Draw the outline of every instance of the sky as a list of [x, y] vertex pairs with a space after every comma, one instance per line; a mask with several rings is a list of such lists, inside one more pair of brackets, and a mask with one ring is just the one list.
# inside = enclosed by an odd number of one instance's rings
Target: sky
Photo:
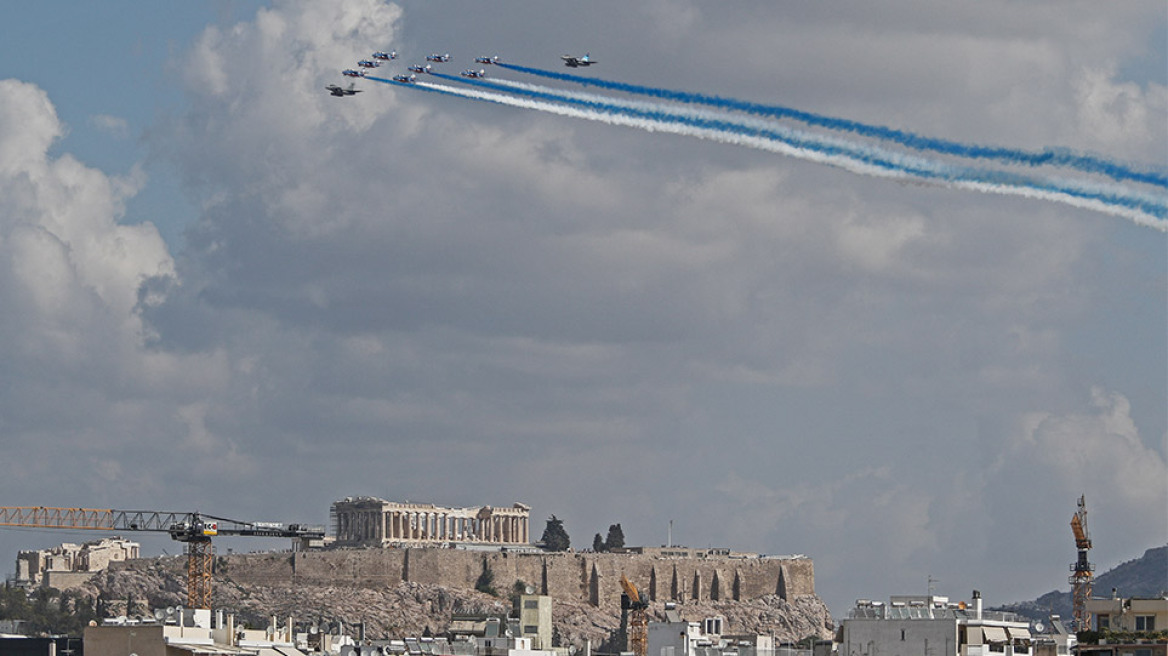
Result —
[[[790, 153], [360, 80], [358, 96], [334, 99], [323, 88], [375, 50], [397, 50], [382, 79], [436, 51], [453, 55], [441, 70], [454, 75], [482, 54], [530, 67], [778, 106], [970, 144], [1088, 154], [1162, 174], [1168, 167], [1168, 14], [1162, 2], [818, 3], [781, 3], [296, 0], [149, 4], [115, 1], [97, 4], [20, 3], [0, 29], [0, 505], [197, 511], [244, 520], [327, 523], [329, 503], [353, 494], [450, 506], [530, 504], [534, 534], [555, 514], [579, 549], [619, 521], [629, 545], [675, 543], [814, 558], [817, 590], [837, 618], [857, 599], [927, 591], [965, 599], [977, 588], [991, 606], [1065, 588], [1075, 552], [1068, 521], [1085, 494], [1099, 572], [1168, 542], [1168, 240], [1163, 229], [1077, 204], [873, 175]], [[0, 529], [0, 571], [13, 572], [16, 551], [97, 537], [83, 533]], [[625, 100], [631, 96], [492, 66], [488, 77]], [[598, 65], [566, 70], [559, 55], [591, 52]], [[1089, 183], [1160, 194], [1164, 189], [1089, 176]], [[179, 545], [148, 536], [145, 551], [179, 553]], [[216, 548], [246, 551], [263, 545], [223, 538]], [[1031, 173], [1062, 181], [1081, 174], [1054, 168]]]

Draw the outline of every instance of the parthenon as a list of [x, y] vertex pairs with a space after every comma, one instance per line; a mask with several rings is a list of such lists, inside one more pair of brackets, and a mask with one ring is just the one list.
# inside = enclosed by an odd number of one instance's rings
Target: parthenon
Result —
[[399, 503], [373, 497], [348, 497], [332, 504], [337, 546], [419, 546], [427, 544], [462, 543], [508, 545], [529, 545], [529, 520], [530, 506], [515, 502], [511, 508], [494, 508], [487, 506], [464, 508], [444, 508], [429, 504]]

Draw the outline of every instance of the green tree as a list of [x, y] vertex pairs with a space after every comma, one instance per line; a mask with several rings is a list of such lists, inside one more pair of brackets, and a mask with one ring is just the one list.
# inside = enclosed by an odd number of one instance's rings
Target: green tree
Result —
[[510, 601], [512, 606], [514, 616], [518, 617], [520, 613], [520, 604], [521, 596], [525, 594], [528, 584], [520, 579], [514, 582], [511, 589]]
[[611, 551], [615, 549], [619, 549], [624, 547], [625, 543], [623, 532], [621, 526], [619, 523], [610, 525], [607, 536], [604, 543], [605, 551]]
[[558, 519], [554, 514], [547, 521], [546, 526], [541, 539], [546, 550], [559, 552], [566, 551], [570, 548], [570, 537], [564, 528], [562, 520]]
[[605, 543], [600, 534], [601, 533], [596, 533], [593, 540], [592, 545], [592, 550], [595, 552], [601, 552], [605, 551]]

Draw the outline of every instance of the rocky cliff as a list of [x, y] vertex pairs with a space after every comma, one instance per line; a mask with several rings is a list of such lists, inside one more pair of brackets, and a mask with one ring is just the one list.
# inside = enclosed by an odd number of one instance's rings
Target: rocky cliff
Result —
[[[512, 605], [506, 590], [495, 596], [470, 589], [406, 581], [392, 582], [376, 587], [288, 582], [255, 583], [237, 580], [250, 577], [234, 561], [214, 578], [214, 604], [254, 627], [266, 626], [271, 615], [308, 622], [321, 619], [349, 623], [364, 622], [369, 637], [442, 634], [455, 614], [509, 614]], [[772, 634], [780, 641], [797, 641], [806, 637], [830, 638], [834, 626], [827, 606], [813, 594], [785, 600], [774, 593], [743, 601], [721, 600], [682, 601], [677, 607], [684, 619], [696, 621], [715, 615], [726, 617], [726, 632]], [[128, 561], [96, 576], [83, 587], [90, 595], [102, 595], [112, 607], [122, 613], [128, 600], [135, 604], [132, 613], [144, 613], [146, 609], [184, 604], [185, 600], [185, 559], [178, 556]], [[619, 626], [619, 604], [595, 606], [578, 598], [554, 599], [553, 624], [560, 644], [581, 644], [587, 639], [600, 646]], [[650, 620], [663, 617], [664, 601], [651, 603]]]

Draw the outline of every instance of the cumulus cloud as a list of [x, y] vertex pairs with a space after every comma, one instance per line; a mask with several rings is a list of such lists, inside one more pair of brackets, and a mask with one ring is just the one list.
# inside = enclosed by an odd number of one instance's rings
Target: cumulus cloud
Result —
[[107, 324], [122, 348], [131, 348], [139, 337], [140, 323], [133, 311], [138, 301], [138, 287], [146, 277], [173, 275], [173, 261], [153, 224], [118, 225], [126, 198], [138, 190], [134, 179], [117, 180], [83, 165], [70, 156], [50, 157], [47, 150], [63, 130], [45, 93], [31, 84], [5, 79], [0, 88], [0, 161], [4, 162], [0, 188], [0, 240], [4, 252], [0, 259], [9, 273], [5, 287], [6, 327], [19, 333], [22, 350], [46, 353], [61, 350], [59, 357], [84, 359], [87, 350], [95, 346], [92, 321]]
[[1151, 511], [1148, 515], [1165, 520], [1150, 523], [1168, 529], [1168, 466], [1162, 452], [1145, 444], [1131, 415], [1130, 402], [1121, 394], [1095, 386], [1091, 391], [1090, 405], [1084, 412], [1067, 414], [1031, 413], [1023, 421], [1008, 457], [1022, 459], [1048, 471], [1050, 480], [1065, 481], [1063, 489], [1089, 489], [1105, 496], [1107, 504], [1122, 508], [1145, 508]]

